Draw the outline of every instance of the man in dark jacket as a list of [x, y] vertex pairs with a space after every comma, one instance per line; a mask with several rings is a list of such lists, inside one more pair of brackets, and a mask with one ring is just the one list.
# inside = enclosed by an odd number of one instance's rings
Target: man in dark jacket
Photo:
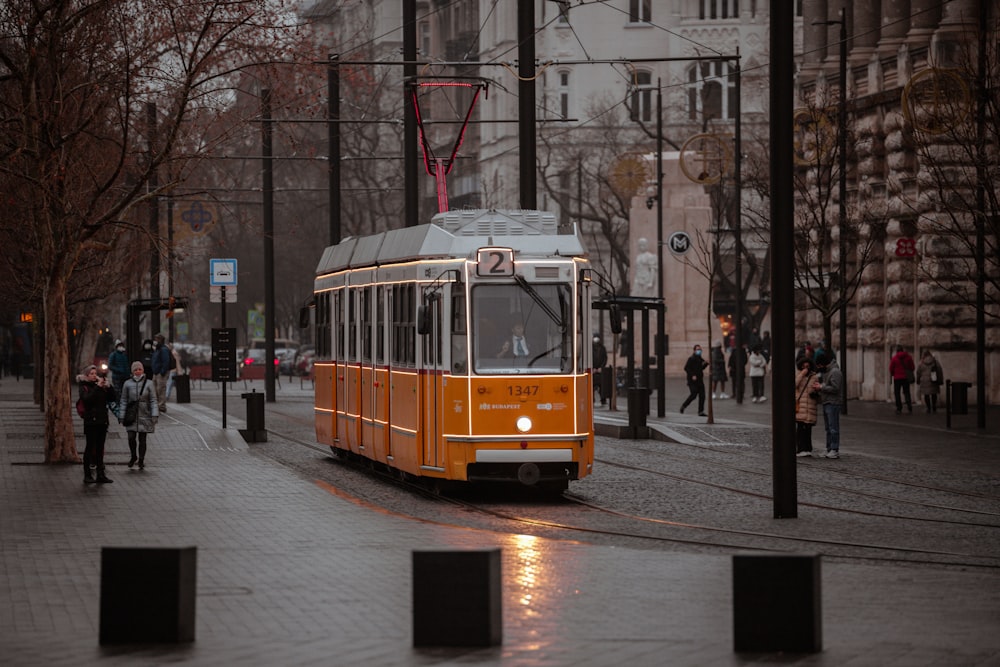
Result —
[[680, 408], [680, 412], [683, 413], [685, 408], [696, 398], [698, 399], [698, 416], [707, 416], [704, 411], [705, 395], [705, 388], [703, 371], [709, 364], [702, 356], [702, 350], [700, 345], [695, 345], [693, 353], [688, 359], [684, 368], [687, 382], [690, 393]]
[[607, 359], [607, 351], [599, 335], [593, 337], [592, 351], [593, 375], [593, 383], [600, 397], [601, 404], [604, 405], [608, 397], [604, 395], [603, 386], [603, 376], [606, 371]]

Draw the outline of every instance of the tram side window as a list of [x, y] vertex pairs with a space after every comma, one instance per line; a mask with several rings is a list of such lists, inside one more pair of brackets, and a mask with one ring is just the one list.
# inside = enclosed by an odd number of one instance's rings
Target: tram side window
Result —
[[399, 366], [414, 366], [416, 356], [415, 301], [416, 292], [414, 284], [396, 285], [392, 294], [392, 328], [393, 332], [392, 349], [392, 363]]
[[451, 303], [452, 307], [451, 318], [451, 353], [452, 373], [466, 373], [467, 366], [466, 307], [466, 301], [465, 294], [459, 294], [453, 293]]
[[336, 347], [335, 358], [342, 361], [345, 357], [345, 333], [343, 317], [343, 302], [344, 290], [338, 290], [334, 295], [334, 302], [332, 323], [336, 333]]
[[361, 302], [360, 311], [362, 343], [362, 360], [366, 362], [370, 362], [372, 358], [372, 330], [371, 287], [365, 287], [360, 289], [360, 298]]
[[376, 289], [376, 308], [374, 320], [375, 336], [375, 348], [376, 362], [380, 364], [385, 364], [385, 328], [384, 324], [385, 310], [385, 287], [380, 285]]
[[329, 358], [332, 352], [331, 347], [331, 336], [332, 332], [331, 325], [330, 300], [331, 293], [327, 291], [317, 295], [316, 302], [316, 341], [317, 353], [320, 358]]
[[347, 323], [348, 331], [349, 359], [353, 361], [357, 360], [358, 351], [357, 340], [357, 311], [358, 289], [355, 288], [348, 291], [348, 311]]

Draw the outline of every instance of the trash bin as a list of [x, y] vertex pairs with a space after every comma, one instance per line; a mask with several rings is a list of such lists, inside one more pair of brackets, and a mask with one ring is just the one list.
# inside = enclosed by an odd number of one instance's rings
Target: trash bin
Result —
[[247, 401], [247, 408], [246, 429], [238, 430], [246, 442], [267, 442], [267, 436], [265, 428], [264, 406], [265, 398], [264, 393], [259, 393], [255, 391], [248, 393], [244, 393], [240, 396]]
[[968, 414], [968, 391], [972, 384], [971, 382], [951, 382], [951, 395], [950, 399], [951, 413], [956, 414], [964, 415]]
[[648, 390], [644, 387], [638, 387], [628, 389], [628, 405], [629, 427], [634, 428], [647, 426], [647, 416], [649, 405], [649, 397]]
[[176, 391], [176, 403], [191, 403], [190, 390], [190, 376], [185, 374], [175, 376], [174, 381], [174, 387]]

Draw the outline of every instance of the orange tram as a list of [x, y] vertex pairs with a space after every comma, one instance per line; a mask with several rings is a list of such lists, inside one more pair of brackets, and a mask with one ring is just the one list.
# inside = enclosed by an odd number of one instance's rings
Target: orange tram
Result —
[[429, 224], [347, 239], [326, 249], [317, 268], [314, 293], [316, 337], [315, 386], [315, 427], [318, 442], [329, 445], [337, 455], [356, 455], [384, 465], [402, 475], [422, 478], [434, 485], [449, 482], [514, 482], [559, 491], [593, 471], [593, 401], [589, 334], [591, 273], [578, 229], [563, 233], [553, 214], [539, 211], [457, 210], [437, 214]]

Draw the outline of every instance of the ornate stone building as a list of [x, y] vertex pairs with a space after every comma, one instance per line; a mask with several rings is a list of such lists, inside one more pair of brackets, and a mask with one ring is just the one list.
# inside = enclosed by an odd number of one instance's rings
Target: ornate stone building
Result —
[[[997, 8], [994, 0], [864, 0], [803, 0], [801, 64], [798, 79], [798, 96], [813, 123], [814, 135], [814, 161], [804, 160], [799, 172], [812, 170], [811, 183], [831, 193], [832, 212], [829, 242], [815, 261], [828, 263], [832, 275], [838, 270], [840, 245], [846, 245], [847, 277], [860, 275], [858, 289], [848, 308], [847, 371], [850, 397], [885, 400], [892, 391], [887, 369], [892, 350], [900, 344], [917, 356], [928, 349], [941, 360], [947, 379], [976, 382], [977, 336], [976, 279], [985, 275], [985, 382], [987, 402], [996, 402], [1000, 396], [1000, 320], [997, 289], [997, 119], [992, 117], [999, 94], [988, 73], [997, 69]], [[837, 156], [836, 127], [841, 69], [840, 38], [843, 19], [846, 32], [846, 207], [845, 243], [840, 243], [838, 182], [840, 174], [835, 161], [825, 183], [819, 163]], [[803, 310], [797, 320], [803, 340], [823, 337], [815, 311]], [[976, 267], [976, 221], [984, 221], [986, 258], [982, 269]], [[796, 215], [801, 219], [801, 206], [809, 197], [799, 196]], [[835, 348], [840, 317], [833, 315]], [[977, 53], [986, 46], [985, 69]], [[977, 106], [977, 90], [989, 104]], [[872, 247], [872, 255], [863, 257], [861, 247]]]

